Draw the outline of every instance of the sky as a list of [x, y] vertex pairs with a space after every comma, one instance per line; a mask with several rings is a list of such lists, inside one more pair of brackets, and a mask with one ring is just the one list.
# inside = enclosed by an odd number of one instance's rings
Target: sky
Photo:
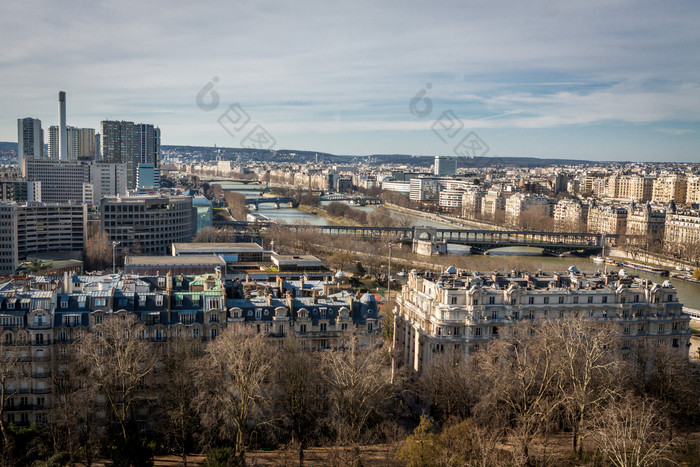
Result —
[[68, 125], [98, 129], [101, 120], [126, 120], [159, 125], [163, 144], [311, 150], [339, 154], [396, 154], [548, 157], [601, 160], [700, 162], [700, 3], [696, 0], [665, 2], [620, 0], [556, 1], [410, 1], [355, 0], [351, 2], [238, 0], [201, 2], [179, 1], [25, 1], [0, 4], [0, 141], [17, 141], [17, 118], [40, 118], [44, 129], [58, 122], [57, 93], [66, 91]]

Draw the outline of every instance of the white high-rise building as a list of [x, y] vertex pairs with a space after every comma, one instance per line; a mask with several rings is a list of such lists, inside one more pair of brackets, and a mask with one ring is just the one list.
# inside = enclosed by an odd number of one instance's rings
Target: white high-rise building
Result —
[[456, 166], [457, 158], [450, 156], [435, 156], [434, 167], [434, 175], [442, 176], [443, 175], [456, 175]]

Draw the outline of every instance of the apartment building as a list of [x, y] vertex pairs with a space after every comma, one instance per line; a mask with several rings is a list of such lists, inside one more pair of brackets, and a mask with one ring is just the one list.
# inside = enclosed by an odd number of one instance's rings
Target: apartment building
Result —
[[487, 192], [482, 190], [472, 190], [463, 192], [462, 201], [462, 213], [465, 218], [472, 218], [476, 216], [481, 214], [482, 201]]
[[272, 339], [290, 336], [301, 340], [306, 349], [343, 348], [346, 336], [351, 332], [360, 338], [360, 345], [370, 346], [381, 339], [381, 322], [377, 303], [372, 293], [357, 297], [351, 292], [328, 294], [331, 282], [306, 280], [290, 281], [279, 278], [261, 284], [236, 282], [226, 285], [218, 275], [182, 275], [138, 276], [126, 275], [82, 276], [66, 274], [62, 276], [45, 276], [13, 279], [0, 284], [0, 320], [3, 326], [3, 341], [7, 354], [19, 355], [19, 360], [11, 378], [2, 382], [5, 421], [20, 426], [45, 423], [55, 397], [51, 382], [55, 371], [63, 366], [74, 344], [108, 316], [119, 315], [134, 315], [147, 330], [139, 337], [155, 344], [186, 336], [205, 341], [215, 339], [228, 327], [242, 328], [267, 335]]
[[655, 247], [660, 247], [664, 238], [664, 230], [666, 218], [666, 211], [652, 208], [651, 204], [647, 202], [643, 205], [637, 205], [633, 204], [628, 211], [627, 218], [626, 234], [629, 238], [628, 241], [647, 249]]
[[587, 223], [589, 206], [577, 199], [561, 199], [553, 207], [553, 215], [554, 227], [556, 231], [568, 231], [577, 232], [584, 231]]
[[468, 355], [485, 348], [495, 339], [507, 338], [509, 331], [518, 326], [530, 326], [542, 321], [583, 317], [600, 322], [610, 322], [616, 326], [620, 336], [623, 355], [640, 344], [664, 345], [687, 355], [690, 337], [689, 316], [683, 313], [675, 289], [669, 280], [661, 284], [630, 277], [623, 273], [591, 276], [582, 275], [571, 268], [568, 273], [554, 274], [540, 274], [515, 273], [505, 276], [494, 274], [469, 273], [450, 267], [443, 274], [412, 271], [398, 296], [395, 311], [394, 348], [399, 350], [402, 362], [417, 372], [421, 372], [437, 353], [452, 351]]
[[673, 200], [677, 204], [682, 204], [686, 202], [687, 185], [687, 181], [685, 177], [681, 175], [670, 175], [659, 177], [654, 181], [652, 199], [652, 201], [663, 204], [666, 204]]
[[515, 225], [519, 225], [523, 219], [523, 216], [529, 216], [533, 218], [544, 217], [552, 217], [552, 212], [553, 200], [549, 197], [518, 193], [507, 198], [505, 202], [505, 219], [508, 224]]
[[668, 250], [685, 256], [689, 259], [693, 259], [697, 260], [700, 256], [700, 211], [680, 211], [670, 210], [666, 215], [666, 219], [664, 233], [664, 247]]
[[590, 207], [588, 213], [587, 226], [590, 233], [598, 233], [613, 234], [621, 236], [626, 233], [627, 217], [627, 209], [622, 207], [606, 204], [597, 204], [593, 203]]
[[440, 186], [440, 179], [431, 177], [416, 177], [411, 179], [409, 183], [410, 189], [409, 197], [411, 201], [428, 201], [439, 200]]
[[685, 203], [689, 205], [693, 203], [697, 203], [700, 204], [700, 176], [696, 176], [692, 177], [688, 177], [687, 181], [686, 198]]

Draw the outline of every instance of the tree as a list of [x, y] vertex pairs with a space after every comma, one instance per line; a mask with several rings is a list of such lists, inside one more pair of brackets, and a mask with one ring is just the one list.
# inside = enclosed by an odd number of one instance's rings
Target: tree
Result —
[[475, 382], [475, 371], [472, 367], [472, 362], [462, 358], [457, 351], [451, 349], [447, 352], [435, 355], [420, 376], [419, 383], [419, 390], [422, 397], [430, 402], [431, 413], [439, 423], [445, 422], [451, 417], [462, 419], [470, 416], [472, 408], [478, 401], [478, 390], [472, 387]]
[[227, 328], [217, 339], [208, 344], [200, 363], [199, 382], [200, 386], [196, 402], [202, 425], [214, 435], [225, 441], [232, 440], [235, 457], [231, 460], [236, 463], [245, 464], [245, 456], [250, 434], [257, 424], [262, 405], [267, 402], [265, 380], [270, 374], [275, 351], [261, 334], [254, 334], [246, 330]]
[[103, 322], [94, 325], [91, 331], [77, 346], [78, 357], [83, 361], [87, 368], [87, 379], [105, 398], [108, 410], [114, 417], [119, 425], [119, 433], [126, 448], [135, 433], [130, 433], [130, 425], [133, 419], [135, 406], [145, 398], [145, 382], [157, 363], [157, 358], [150, 343], [145, 339], [146, 331], [136, 316], [130, 313], [116, 313], [105, 317]]
[[328, 258], [328, 262], [334, 269], [341, 270], [354, 261], [355, 257], [349, 252], [340, 250], [335, 252]]
[[32, 367], [23, 365], [22, 361], [28, 359], [30, 351], [27, 333], [21, 331], [16, 335], [10, 332], [4, 335], [0, 342], [0, 431], [2, 435], [2, 454], [5, 459], [12, 459], [13, 452], [12, 439], [6, 419], [5, 412], [9, 400], [18, 391], [21, 379], [25, 378]]
[[304, 351], [300, 341], [293, 338], [286, 338], [282, 345], [281, 351], [275, 363], [276, 387], [276, 404], [282, 417], [283, 423], [292, 433], [292, 442], [298, 446], [298, 454], [299, 464], [303, 466], [304, 456], [304, 450], [316, 431], [323, 407], [323, 400], [318, 390], [317, 382], [319, 378], [318, 369], [318, 363], [312, 355]]
[[[364, 350], [359, 348], [357, 336], [351, 336], [348, 343], [350, 347], [343, 352], [331, 352], [323, 354], [323, 373], [322, 377], [326, 387], [331, 423], [340, 437], [356, 445], [362, 440], [362, 435], [373, 422], [379, 420], [391, 397], [390, 370], [388, 355], [386, 351], [380, 348]], [[355, 451], [359, 458], [359, 449]]]
[[48, 428], [54, 439], [54, 451], [58, 452], [62, 450], [66, 451], [71, 462], [84, 460], [86, 465], [92, 465], [93, 458], [97, 454], [98, 428], [100, 421], [98, 417], [98, 394], [95, 384], [85, 384], [88, 368], [78, 357], [74, 352], [68, 352], [68, 348], [64, 347], [59, 354], [54, 356], [54, 367], [51, 373], [52, 381], [53, 401], [48, 422]]
[[617, 387], [616, 380], [618, 365], [615, 352], [619, 348], [616, 329], [609, 323], [597, 323], [581, 318], [575, 318], [564, 321], [549, 321], [542, 324], [539, 332], [550, 334], [559, 357], [556, 363], [559, 374], [557, 381], [560, 398], [572, 427], [573, 435], [572, 439], [574, 452], [580, 456], [583, 452], [583, 437], [588, 417], [613, 395]]
[[664, 459], [670, 442], [664, 437], [668, 422], [664, 416], [660, 405], [649, 398], [640, 398], [628, 393], [623, 397], [610, 403], [605, 409], [595, 414], [591, 424], [591, 431], [598, 447], [609, 462], [617, 467], [640, 466], [638, 467], [656, 465]]
[[542, 332], [538, 326], [518, 326], [513, 327], [506, 337], [491, 343], [489, 349], [478, 354], [478, 364], [483, 380], [483, 397], [480, 403], [480, 413], [487, 413], [491, 421], [505, 420], [519, 446], [524, 463], [530, 464], [531, 460], [530, 447], [535, 436], [550, 432], [553, 419], [561, 404], [557, 390], [559, 374], [556, 365], [556, 347], [559, 343], [547, 332]]
[[193, 442], [193, 436], [197, 429], [197, 414], [195, 409], [194, 398], [196, 394], [197, 363], [201, 353], [201, 345], [199, 341], [189, 337], [184, 337], [168, 342], [165, 346], [161, 372], [162, 378], [162, 391], [159, 398], [160, 419], [159, 419], [161, 431], [175, 452], [181, 456], [183, 465], [187, 467], [187, 453]]
[[413, 467], [424, 467], [437, 465], [441, 453], [443, 449], [439, 442], [439, 438], [433, 431], [433, 423], [429, 416], [422, 415], [418, 426], [414, 429], [413, 434], [407, 437], [404, 447], [400, 449], [397, 455], [398, 460], [402, 461], [406, 466]]
[[106, 231], [101, 231], [96, 236], [89, 238], [84, 252], [85, 266], [87, 270], [96, 270], [105, 269], [111, 265], [113, 250], [109, 237]]

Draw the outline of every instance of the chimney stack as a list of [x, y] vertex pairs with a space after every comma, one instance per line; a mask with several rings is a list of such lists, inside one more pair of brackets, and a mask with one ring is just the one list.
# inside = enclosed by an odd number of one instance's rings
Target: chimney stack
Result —
[[58, 96], [59, 102], [59, 160], [64, 161], [68, 160], [68, 143], [67, 136], [66, 113], [66, 95], [64, 91], [60, 91]]

